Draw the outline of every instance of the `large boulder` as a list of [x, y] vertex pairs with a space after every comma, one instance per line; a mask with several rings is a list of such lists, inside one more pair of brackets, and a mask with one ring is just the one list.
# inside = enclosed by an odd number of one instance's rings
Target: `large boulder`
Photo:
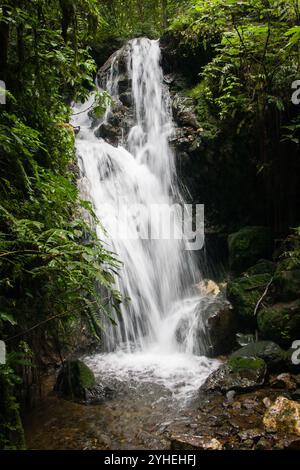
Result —
[[101, 403], [107, 399], [111, 398], [113, 394], [113, 390], [96, 383], [95, 377], [91, 369], [86, 364], [79, 360], [74, 360], [72, 361], [65, 361], [59, 371], [54, 389], [60, 396], [87, 404], [96, 404]]
[[228, 362], [212, 373], [207, 379], [200, 389], [201, 392], [211, 393], [212, 392], [220, 392], [224, 394], [232, 390], [239, 392], [247, 392], [256, 389], [264, 384], [266, 372], [266, 364], [261, 358], [231, 358]]
[[264, 292], [272, 277], [268, 272], [263, 274], [245, 275], [239, 278], [237, 278], [229, 282], [227, 286], [227, 296], [233, 307], [237, 317], [243, 327], [256, 328], [256, 318], [254, 314], [256, 306]]
[[207, 318], [205, 324], [206, 331], [209, 339], [209, 345], [206, 353], [208, 357], [216, 357], [220, 355], [228, 353], [232, 349], [235, 344], [235, 335], [237, 330], [236, 325], [236, 321], [232, 306], [229, 302], [217, 302], [209, 306], [207, 313]]
[[300, 436], [300, 404], [294, 401], [290, 400], [282, 396], [277, 398], [274, 404], [268, 408], [263, 418], [263, 422], [265, 427], [267, 431], [272, 432], [281, 432], [295, 434]]
[[298, 299], [300, 298], [300, 267], [291, 265], [287, 260], [282, 261], [284, 262], [279, 263], [276, 271], [274, 277], [273, 284], [275, 291], [275, 296], [276, 300], [281, 301], [287, 301], [287, 302]]
[[293, 341], [299, 339], [300, 333], [300, 300], [294, 300], [296, 301], [285, 303], [280, 303], [264, 308], [258, 312], [257, 320], [259, 331], [264, 338], [274, 341], [284, 347], [290, 347]]
[[251, 226], [247, 226], [236, 232], [228, 236], [229, 258], [230, 269], [235, 273], [239, 274], [255, 264], [260, 258], [270, 258], [273, 251], [273, 239], [271, 231], [267, 227]]
[[275, 343], [270, 341], [260, 341], [256, 342], [252, 342], [231, 354], [230, 358], [251, 357], [257, 357], [263, 359], [266, 363], [270, 371], [277, 371], [285, 367], [287, 358], [286, 352], [279, 346]]
[[236, 323], [234, 313], [231, 305], [226, 299], [222, 291], [223, 287], [210, 280], [205, 280], [194, 286], [200, 293], [201, 297], [194, 311], [190, 311], [188, 315], [181, 317], [178, 322], [175, 331], [175, 337], [177, 342], [181, 344], [186, 344], [189, 340], [192, 332], [193, 336], [194, 354], [205, 355], [209, 357], [215, 357], [230, 352], [235, 345], [236, 331]]

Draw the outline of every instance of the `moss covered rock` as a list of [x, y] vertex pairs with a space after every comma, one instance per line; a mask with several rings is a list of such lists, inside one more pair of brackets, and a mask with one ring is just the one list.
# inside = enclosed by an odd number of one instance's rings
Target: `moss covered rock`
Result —
[[276, 268], [276, 263], [273, 262], [268, 260], [264, 259], [260, 260], [253, 266], [248, 269], [247, 272], [248, 275], [267, 274], [274, 275]]
[[290, 346], [294, 340], [299, 339], [300, 331], [300, 300], [287, 303], [279, 303], [261, 310], [258, 314], [257, 320], [260, 333], [265, 338], [276, 342], [284, 347], [286, 346]]
[[250, 343], [231, 354], [230, 359], [231, 360], [242, 358], [250, 358], [254, 357], [262, 359], [266, 362], [269, 370], [274, 371], [284, 368], [287, 360], [287, 353], [280, 346], [275, 343], [271, 341], [259, 341]]
[[67, 398], [74, 398], [81, 399], [85, 400], [89, 389], [93, 389], [96, 384], [95, 378], [93, 373], [86, 364], [79, 360], [75, 360], [73, 361], [66, 361], [60, 369], [54, 389], [62, 395]]
[[300, 266], [295, 267], [290, 264], [286, 261], [282, 261], [278, 266], [275, 273], [273, 283], [275, 291], [275, 296], [277, 300], [282, 301], [290, 301], [295, 300], [300, 298]]
[[233, 372], [239, 372], [245, 370], [258, 370], [265, 367], [265, 363], [263, 359], [256, 357], [231, 357], [228, 361], [228, 365], [229, 365]]
[[266, 364], [261, 358], [252, 358], [231, 358], [228, 363], [223, 365], [209, 376], [203, 385], [200, 390], [203, 392], [219, 392], [226, 393], [231, 390], [239, 392], [247, 392], [262, 386], [264, 383], [266, 372]]
[[256, 318], [254, 314], [255, 308], [266, 287], [271, 279], [271, 275], [266, 273], [267, 274], [258, 274], [250, 276], [246, 275], [229, 282], [227, 288], [227, 296], [233, 307], [236, 315], [240, 322], [244, 326], [252, 328], [256, 326]]
[[230, 269], [235, 273], [239, 274], [255, 264], [260, 258], [270, 258], [273, 251], [273, 239], [271, 231], [265, 227], [248, 226], [243, 228], [237, 232], [230, 235], [228, 239]]

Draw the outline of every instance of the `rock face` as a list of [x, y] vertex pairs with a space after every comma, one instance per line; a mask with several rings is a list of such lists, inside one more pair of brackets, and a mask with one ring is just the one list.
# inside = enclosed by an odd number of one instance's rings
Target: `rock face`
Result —
[[266, 429], [271, 432], [275, 432], [280, 431], [295, 434], [300, 436], [300, 404], [281, 396], [277, 398], [275, 402], [272, 406], [268, 408], [263, 418], [263, 422]]
[[54, 390], [59, 393], [62, 397], [82, 402], [86, 404], [94, 404], [101, 403], [106, 399], [110, 398], [113, 392], [109, 389], [99, 384], [97, 384], [93, 373], [86, 364], [79, 360], [75, 360], [73, 361], [66, 361], [59, 370]]
[[210, 392], [221, 392], [224, 394], [231, 390], [239, 392], [247, 392], [259, 387], [264, 384], [266, 372], [266, 364], [262, 359], [248, 358], [232, 358], [225, 364], [211, 374], [200, 389], [203, 392], [209, 393]]
[[228, 239], [230, 268], [234, 273], [239, 274], [255, 264], [260, 258], [270, 258], [273, 251], [273, 239], [272, 234], [268, 228], [262, 227], [249, 226], [243, 228], [239, 231], [230, 235]]
[[259, 341], [250, 343], [231, 354], [230, 358], [249, 357], [257, 357], [263, 359], [267, 365], [270, 371], [277, 371], [283, 368], [286, 364], [287, 356], [286, 352], [282, 349], [276, 343], [269, 341]]
[[223, 447], [220, 441], [214, 438], [210, 438], [201, 436], [191, 436], [182, 434], [184, 435], [171, 436], [171, 450], [222, 450]]

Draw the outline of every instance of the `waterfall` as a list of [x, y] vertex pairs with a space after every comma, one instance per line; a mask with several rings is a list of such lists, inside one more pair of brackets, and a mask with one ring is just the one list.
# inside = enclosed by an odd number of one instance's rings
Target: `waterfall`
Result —
[[[130, 352], [147, 354], [150, 350], [159, 354], [203, 354], [206, 348], [203, 321], [198, 306], [205, 300], [193, 286], [202, 279], [193, 252], [187, 249], [187, 241], [178, 237], [160, 237], [161, 225], [172, 217], [174, 233], [180, 233], [181, 222], [179, 206], [184, 202], [178, 188], [174, 156], [168, 142], [174, 131], [169, 90], [163, 81], [163, 73], [160, 64], [160, 50], [158, 41], [142, 38], [131, 41], [113, 56], [98, 81], [101, 88], [109, 92], [113, 99], [100, 123], [95, 123], [88, 112], [79, 112], [89, 108], [93, 98], [86, 103], [75, 108], [77, 116], [73, 123], [82, 127], [76, 143], [78, 159], [82, 176], [81, 186], [92, 201], [97, 215], [106, 231], [98, 229], [99, 236], [119, 258], [123, 264], [119, 275], [116, 279], [117, 287], [128, 300], [121, 307], [121, 316], [115, 314], [116, 326], [105, 320], [104, 349], [112, 357], [114, 351], [122, 351], [127, 354], [118, 373], [131, 362]], [[114, 108], [125, 109], [121, 102], [126, 98], [132, 105], [128, 107], [126, 124], [114, 146], [98, 136], [106, 133], [114, 116]], [[124, 214], [124, 207], [130, 207], [130, 216]], [[95, 361], [104, 367], [103, 357]], [[115, 236], [117, 226], [119, 235], [126, 233], [126, 237]], [[159, 207], [159, 216], [152, 208]], [[202, 358], [208, 369], [209, 361]], [[151, 238], [142, 235], [157, 234]]]

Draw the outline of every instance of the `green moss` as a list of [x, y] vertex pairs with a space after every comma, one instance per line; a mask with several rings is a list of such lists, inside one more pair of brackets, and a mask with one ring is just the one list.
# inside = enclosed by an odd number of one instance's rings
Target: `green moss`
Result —
[[86, 390], [92, 388], [96, 385], [96, 381], [93, 373], [86, 364], [81, 361], [77, 360], [75, 361], [68, 361], [64, 363], [58, 374], [57, 381], [55, 386], [55, 390], [67, 398], [72, 398], [85, 399], [86, 394]]
[[273, 275], [275, 271], [277, 265], [273, 262], [268, 260], [261, 260], [253, 266], [247, 270], [247, 274], [250, 275], [264, 274], [268, 274]]
[[242, 323], [246, 323], [246, 326], [252, 327], [256, 325], [256, 319], [254, 315], [255, 307], [271, 278], [271, 274], [259, 274], [251, 276], [244, 276], [236, 279], [228, 283], [227, 290], [227, 296], [234, 308], [235, 313]]
[[249, 226], [243, 228], [239, 231], [230, 235], [228, 239], [229, 255], [230, 268], [233, 272], [240, 273], [244, 271], [251, 266], [252, 266], [261, 258], [268, 258], [271, 256], [273, 249], [273, 242], [272, 235], [269, 229], [264, 227]]
[[232, 370], [234, 372], [238, 372], [242, 370], [257, 370], [262, 369], [267, 366], [266, 365], [264, 360], [259, 358], [253, 357], [234, 357], [229, 359], [228, 364]]
[[288, 303], [279, 303], [267, 308], [261, 310], [258, 314], [257, 322], [259, 330], [262, 336], [278, 343], [283, 346], [290, 346], [294, 340], [299, 339], [300, 325], [300, 300]]
[[280, 301], [290, 301], [295, 300], [300, 297], [300, 269], [288, 269], [288, 265], [287, 267], [286, 264], [280, 264], [277, 269], [275, 274], [273, 283], [275, 287], [276, 291], [276, 299]]
[[74, 368], [78, 370], [74, 371], [78, 376], [78, 381], [83, 388], [90, 388], [94, 386], [95, 386], [95, 378], [93, 373], [89, 367], [81, 361], [76, 361], [74, 364]]

